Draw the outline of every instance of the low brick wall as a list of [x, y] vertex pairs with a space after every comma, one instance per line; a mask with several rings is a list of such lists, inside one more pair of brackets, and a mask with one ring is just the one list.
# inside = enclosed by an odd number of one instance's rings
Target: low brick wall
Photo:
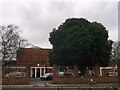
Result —
[[2, 85], [25, 85], [29, 84], [29, 79], [25, 77], [20, 77], [18, 78], [2, 78]]
[[[20, 66], [23, 67], [25, 68], [24, 73], [25, 71], [26, 75], [25, 77], [13, 77], [15, 78], [11, 77], [8, 78], [3, 75], [5, 75], [5, 71], [6, 69], [3, 65], [2, 68], [2, 85], [25, 85], [29, 84], [29, 74], [28, 76], [29, 72], [29, 70], [28, 72], [29, 68], [26, 64], [26, 66]], [[7, 70], [9, 71], [10, 69], [10, 67], [14, 67], [15, 70], [11, 71], [12, 72], [17, 72], [18, 70], [16, 69], [21, 69], [16, 67], [19, 67], [19, 65], [17, 66], [18, 65], [14, 66], [8, 66]], [[12, 69], [11, 68], [11, 70], [12, 70]]]
[[82, 84], [87, 83], [85, 84], [90, 83], [91, 83], [91, 78], [93, 81], [93, 83], [118, 83], [118, 77], [82, 77], [84, 78], [79, 77], [65, 78], [55, 77], [57, 78], [53, 78], [53, 83], [56, 84]]

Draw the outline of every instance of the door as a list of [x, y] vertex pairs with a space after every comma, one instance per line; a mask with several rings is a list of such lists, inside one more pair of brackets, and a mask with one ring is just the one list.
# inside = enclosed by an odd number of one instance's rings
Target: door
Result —
[[35, 75], [35, 68], [32, 68], [32, 76], [34, 79]]
[[40, 77], [40, 68], [37, 68], [37, 77]]

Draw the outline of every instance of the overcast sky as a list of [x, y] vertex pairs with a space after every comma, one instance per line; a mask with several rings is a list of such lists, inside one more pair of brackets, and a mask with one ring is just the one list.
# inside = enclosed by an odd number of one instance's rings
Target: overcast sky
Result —
[[95, 1], [91, 1], [87, 2], [87, 0], [83, 2], [84, 1], [81, 2], [76, 0], [68, 1], [61, 1], [43, 0], [5, 0], [4, 2], [4, 0], [0, 2], [0, 25], [3, 25], [14, 24], [20, 27], [20, 28], [22, 32], [21, 34], [23, 38], [27, 39], [31, 44], [44, 48], [50, 48], [52, 47], [49, 42], [49, 33], [54, 29], [52, 28], [56, 28], [65, 21], [65, 19], [74, 17], [77, 18], [85, 18], [91, 22], [96, 21], [103, 24], [109, 31], [109, 38], [113, 40], [113, 41], [117, 41], [118, 39], [118, 3], [113, 1], [109, 0], [105, 2], [101, 1], [97, 2]]

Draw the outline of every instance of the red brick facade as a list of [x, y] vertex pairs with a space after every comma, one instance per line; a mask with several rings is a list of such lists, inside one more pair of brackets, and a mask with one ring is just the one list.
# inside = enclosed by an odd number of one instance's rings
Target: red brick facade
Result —
[[48, 58], [50, 49], [35, 48], [20, 48], [22, 49], [18, 50], [17, 59], [17, 64], [20, 65], [20, 64], [24, 65], [37, 66], [38, 63], [40, 66], [50, 66], [49, 63], [49, 56]]
[[[53, 72], [52, 68], [49, 63], [49, 51], [52, 49], [44, 49], [36, 47], [32, 47], [34, 48], [20, 48], [17, 53], [17, 60], [15, 65], [3, 67], [3, 77], [2, 75], [3, 79], [2, 80], [3, 84], [12, 84], [10, 83], [19, 84], [27, 84], [29, 83], [29, 79], [27, 78], [38, 78], [36, 77], [40, 78], [43, 75], [48, 72]], [[4, 76], [8, 74], [12, 72], [22, 72], [26, 73], [26, 76], [24, 77], [14, 77], [14, 81], [13, 78], [9, 78], [5, 79], [7, 78]]]
[[50, 67], [49, 60], [49, 51], [52, 49], [43, 49], [38, 47], [35, 47], [31, 48], [20, 48], [22, 49], [18, 50], [17, 57], [17, 65], [27, 65], [29, 68], [29, 77], [40, 77], [46, 73], [48, 72], [52, 72], [52, 67]]

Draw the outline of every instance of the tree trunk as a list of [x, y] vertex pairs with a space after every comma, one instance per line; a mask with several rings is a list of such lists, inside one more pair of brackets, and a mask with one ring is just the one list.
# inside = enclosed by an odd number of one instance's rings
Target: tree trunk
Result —
[[95, 76], [99, 76], [100, 73], [99, 70], [100, 72], [99, 67], [97, 64], [95, 67]]
[[73, 72], [75, 77], [79, 76], [78, 75], [78, 65], [74, 65], [74, 69]]

